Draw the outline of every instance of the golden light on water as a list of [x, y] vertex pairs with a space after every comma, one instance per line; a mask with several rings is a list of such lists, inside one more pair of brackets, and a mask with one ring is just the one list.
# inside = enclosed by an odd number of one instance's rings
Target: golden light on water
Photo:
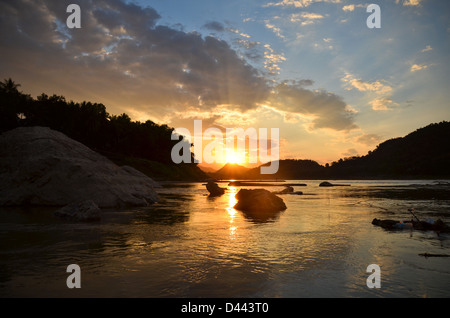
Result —
[[229, 217], [229, 231], [230, 239], [234, 239], [236, 237], [238, 228], [234, 223], [237, 213], [238, 212], [234, 209], [234, 205], [237, 203], [237, 199], [235, 197], [238, 188], [231, 186], [228, 189], [228, 205], [227, 210]]

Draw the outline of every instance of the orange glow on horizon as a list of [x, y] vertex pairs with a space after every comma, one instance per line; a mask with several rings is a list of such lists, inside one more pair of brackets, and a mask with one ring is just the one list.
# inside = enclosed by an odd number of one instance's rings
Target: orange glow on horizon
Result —
[[240, 164], [244, 164], [246, 163], [245, 152], [243, 153], [239, 153], [233, 150], [227, 149], [226, 148], [226, 152], [225, 163]]

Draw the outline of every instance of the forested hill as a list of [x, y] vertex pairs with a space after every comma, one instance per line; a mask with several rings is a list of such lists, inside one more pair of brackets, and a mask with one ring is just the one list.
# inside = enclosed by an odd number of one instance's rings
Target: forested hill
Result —
[[244, 179], [281, 179], [285, 180], [314, 179], [320, 179], [325, 177], [325, 168], [315, 161], [311, 160], [304, 160], [289, 159], [285, 160], [279, 160], [279, 167], [277, 173], [272, 175], [268, 174], [262, 175], [260, 173], [260, 167], [254, 168], [250, 170], [245, 174]]
[[376, 149], [361, 157], [355, 157], [344, 159], [332, 164], [326, 172], [330, 175], [337, 178], [350, 177], [371, 177], [390, 178], [388, 177], [405, 178], [446, 178], [450, 177], [450, 122], [444, 121], [440, 123], [431, 124], [423, 128], [417, 130], [404, 137], [391, 139], [379, 144]]
[[375, 149], [364, 156], [346, 158], [323, 166], [313, 160], [280, 160], [278, 172], [272, 175], [260, 175], [260, 167], [251, 169], [241, 176], [242, 179], [283, 179], [287, 180], [304, 179], [398, 179], [424, 178], [450, 179], [450, 122], [440, 122], [417, 130], [404, 137], [390, 139], [378, 145]]
[[145, 122], [132, 121], [127, 114], [115, 115], [108, 114], [103, 104], [88, 102], [76, 103], [72, 101], [68, 102], [63, 96], [41, 94], [35, 99], [30, 96], [19, 91], [20, 86], [10, 79], [0, 82], [0, 133], [21, 126], [44, 126], [59, 131], [98, 152], [120, 165], [130, 165], [157, 180], [201, 180], [207, 178], [206, 174], [195, 164], [174, 164], [171, 159], [171, 148], [179, 141], [170, 139], [173, 129], [165, 125], [159, 125], [149, 120]]

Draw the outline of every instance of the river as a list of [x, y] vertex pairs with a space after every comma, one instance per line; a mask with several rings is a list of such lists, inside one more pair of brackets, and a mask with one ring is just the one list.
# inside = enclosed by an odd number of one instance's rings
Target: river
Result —
[[[412, 230], [387, 231], [370, 223], [374, 218], [408, 220], [412, 217], [407, 208], [414, 208], [418, 218], [441, 219], [450, 225], [450, 203], [448, 187], [434, 192], [434, 180], [382, 181], [342, 180], [333, 182], [351, 185], [344, 187], [319, 187], [319, 181], [290, 179], [289, 183], [305, 183], [307, 186], [295, 186], [295, 191], [302, 191], [304, 195], [281, 195], [288, 209], [267, 219], [255, 217], [234, 209], [235, 195], [240, 188], [221, 183], [227, 190], [223, 196], [210, 198], [203, 183], [164, 183], [158, 191], [162, 200], [151, 207], [119, 210], [104, 210], [101, 222], [84, 223], [55, 219], [52, 208], [0, 208], [0, 297], [241, 297], [299, 298], [312, 297], [450, 297], [450, 257], [422, 257], [421, 253], [450, 254], [450, 235]], [[81, 271], [81, 289], [69, 289], [65, 282], [69, 275], [66, 271], [68, 264], [78, 264]], [[366, 269], [372, 263], [380, 267], [380, 288], [368, 288], [366, 281], [370, 274]], [[281, 184], [265, 188], [274, 191], [283, 189]]]

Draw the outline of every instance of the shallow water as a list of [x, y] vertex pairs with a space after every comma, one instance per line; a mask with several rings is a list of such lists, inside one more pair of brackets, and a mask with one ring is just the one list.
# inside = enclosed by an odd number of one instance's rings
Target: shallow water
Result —
[[[414, 207], [418, 217], [440, 219], [450, 224], [450, 201], [448, 189], [427, 191], [420, 186], [433, 181], [338, 181], [352, 186], [327, 188], [319, 187], [319, 181], [292, 180], [288, 183], [306, 183], [307, 187], [295, 187], [295, 191], [303, 191], [304, 195], [281, 195], [288, 209], [270, 218], [259, 218], [233, 209], [237, 187], [229, 187], [223, 196], [211, 199], [202, 183], [187, 183], [165, 184], [159, 191], [162, 201], [148, 208], [114, 211], [104, 211], [102, 221], [94, 223], [81, 223], [65, 221], [53, 217], [53, 209], [33, 209], [5, 208], [0, 210], [0, 296], [5, 297], [450, 297], [450, 258], [433, 257], [427, 258], [417, 255], [421, 253], [450, 254], [450, 235], [431, 232], [411, 231], [387, 231], [371, 224], [372, 218], [411, 219], [408, 208]], [[78, 264], [81, 269], [81, 289], [69, 289], [66, 285], [68, 264]], [[369, 264], [379, 264], [381, 271], [381, 289], [369, 289], [365, 281], [370, 274], [365, 271]], [[273, 192], [284, 187], [266, 187]]]

